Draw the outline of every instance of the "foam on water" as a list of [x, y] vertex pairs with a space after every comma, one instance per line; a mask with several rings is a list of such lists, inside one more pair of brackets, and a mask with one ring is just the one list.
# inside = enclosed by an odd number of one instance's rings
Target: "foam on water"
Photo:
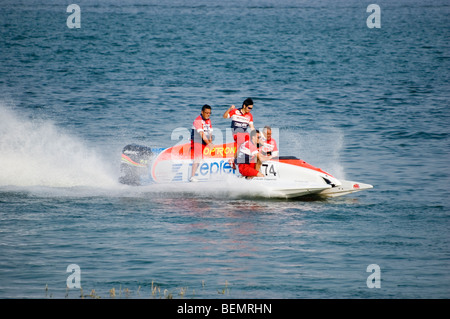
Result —
[[26, 187], [33, 186], [56, 187], [74, 187], [78, 186], [97, 187], [109, 187], [117, 184], [117, 180], [112, 166], [99, 155], [95, 150], [91, 149], [77, 138], [67, 133], [49, 120], [33, 119], [24, 116], [20, 116], [10, 108], [0, 104], [0, 186], [11, 186]]
[[156, 184], [133, 188], [123, 192], [123, 194], [135, 195], [139, 192], [141, 195], [172, 194], [178, 194], [189, 197], [190, 196], [205, 196], [213, 198], [226, 198], [230, 199], [243, 198], [262, 198], [273, 197], [275, 194], [271, 188], [264, 184], [235, 177], [236, 176], [228, 176], [218, 180], [214, 180], [206, 182], [190, 183], [178, 183]]

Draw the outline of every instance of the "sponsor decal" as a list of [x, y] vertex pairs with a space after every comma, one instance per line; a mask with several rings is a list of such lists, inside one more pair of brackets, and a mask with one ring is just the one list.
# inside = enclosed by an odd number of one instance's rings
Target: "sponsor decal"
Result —
[[224, 147], [222, 146], [217, 146], [212, 148], [206, 147], [203, 152], [203, 155], [207, 157], [230, 157], [234, 155], [235, 151], [235, 147], [229, 146]]
[[[213, 175], [230, 174], [234, 174], [234, 171], [228, 162], [228, 161], [221, 160], [220, 162], [205, 162], [200, 165], [198, 170], [198, 174], [202, 176]], [[191, 167], [192, 165], [193, 164], [188, 165]]]

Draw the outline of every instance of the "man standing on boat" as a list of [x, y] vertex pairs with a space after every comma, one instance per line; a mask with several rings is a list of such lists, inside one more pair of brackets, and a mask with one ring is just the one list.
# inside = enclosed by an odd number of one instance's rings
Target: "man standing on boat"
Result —
[[200, 162], [203, 157], [203, 152], [206, 146], [212, 147], [212, 131], [213, 131], [210, 117], [211, 115], [211, 106], [206, 104], [202, 107], [201, 114], [194, 120], [191, 133], [191, 158], [194, 160], [192, 166], [192, 171], [190, 181], [192, 182], [196, 182], [198, 181], [195, 175]]
[[[232, 132], [235, 143], [235, 154], [234, 158], [237, 159], [237, 153], [240, 147], [246, 140], [246, 136], [248, 136], [248, 128], [250, 127], [251, 130], [254, 130], [253, 117], [251, 113], [253, 106], [253, 101], [251, 98], [247, 98], [243, 103], [242, 108], [238, 109], [233, 105], [225, 111], [222, 118], [231, 118], [232, 122], [231, 124]], [[231, 163], [235, 170], [235, 165], [234, 161]]]
[[237, 157], [237, 161], [239, 172], [248, 179], [255, 177], [265, 177], [259, 170], [263, 161], [271, 160], [271, 156], [266, 156], [261, 154], [258, 148], [258, 142], [261, 138], [259, 130], [252, 130], [250, 133], [250, 139], [242, 144], [239, 149]]

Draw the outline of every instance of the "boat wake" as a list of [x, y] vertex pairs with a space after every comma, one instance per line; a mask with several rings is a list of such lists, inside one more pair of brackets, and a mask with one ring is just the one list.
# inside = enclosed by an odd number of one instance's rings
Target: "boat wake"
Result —
[[38, 186], [58, 188], [79, 187], [111, 187], [117, 184], [117, 175], [114, 171], [113, 165], [108, 166], [107, 162], [97, 153], [88, 147], [83, 142], [67, 133], [50, 121], [23, 117], [18, 116], [12, 109], [0, 105], [0, 187], [31, 187]]

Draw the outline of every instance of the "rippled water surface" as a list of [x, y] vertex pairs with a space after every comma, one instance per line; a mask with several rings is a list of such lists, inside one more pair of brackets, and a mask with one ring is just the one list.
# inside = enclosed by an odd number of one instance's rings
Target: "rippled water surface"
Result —
[[[68, 265], [77, 264], [81, 270], [82, 293], [108, 298], [114, 297], [151, 298], [263, 298], [450, 298], [449, 204], [450, 112], [449, 70], [450, 58], [450, 4], [446, 1], [379, 1], [382, 28], [367, 28], [367, 5], [358, 1], [169, 1], [77, 1], [81, 9], [81, 28], [67, 28], [67, 5], [54, 1], [31, 1], [1, 1], [0, 17], [0, 298], [80, 298], [80, 289], [67, 289]], [[272, 200], [243, 197], [236, 190], [219, 183], [195, 188], [190, 185], [133, 187], [118, 184], [120, 151], [129, 142], [164, 148], [180, 142], [176, 129], [190, 128], [203, 103], [211, 104], [213, 126], [225, 136], [230, 122], [221, 116], [232, 103], [238, 107], [247, 96], [255, 100], [253, 112], [256, 127], [270, 125], [277, 130], [281, 154], [297, 156], [339, 177], [375, 185], [373, 190], [327, 200]], [[381, 288], [367, 288], [368, 266], [377, 263], [381, 271]]]

